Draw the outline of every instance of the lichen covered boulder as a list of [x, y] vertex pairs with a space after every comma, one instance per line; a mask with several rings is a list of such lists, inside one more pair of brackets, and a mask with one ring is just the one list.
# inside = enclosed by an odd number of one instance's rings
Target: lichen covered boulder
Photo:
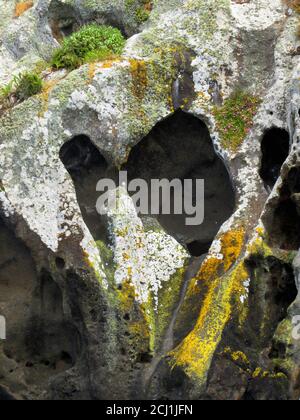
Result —
[[[294, 333], [295, 320], [299, 314], [299, 258], [300, 238], [299, 163], [300, 103], [299, 80], [299, 16], [293, 2], [258, 0], [110, 1], [36, 0], [32, 1], [0, 1], [0, 84], [3, 88], [0, 101], [0, 248], [0, 314], [7, 319], [7, 339], [0, 342], [0, 399], [233, 399], [238, 400], [299, 399], [299, 341]], [[125, 169], [149, 182], [152, 177], [205, 179], [207, 209], [202, 227], [186, 231], [180, 218], [148, 217], [138, 214], [132, 198], [122, 185], [116, 185], [117, 207], [100, 216], [96, 210], [98, 180], [106, 178], [116, 179], [119, 171]], [[126, 40], [124, 48], [107, 59], [94, 58], [71, 69], [54, 69], [49, 62], [62, 40], [89, 24], [116, 27]], [[10, 82], [25, 71], [39, 75], [43, 89], [30, 97], [17, 98]]]

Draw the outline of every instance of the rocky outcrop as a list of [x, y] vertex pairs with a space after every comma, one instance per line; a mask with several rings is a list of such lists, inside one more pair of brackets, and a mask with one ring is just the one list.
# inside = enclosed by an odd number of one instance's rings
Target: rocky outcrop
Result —
[[[4, 85], [18, 72], [44, 66], [61, 39], [89, 22], [105, 23], [118, 27], [128, 39], [123, 56], [102, 62], [84, 65], [72, 72], [43, 70], [44, 92], [0, 112], [0, 238], [0, 313], [7, 319], [7, 340], [0, 342], [0, 399], [182, 399], [300, 399], [299, 343], [292, 332], [294, 319], [299, 314], [299, 190], [299, 144], [300, 119], [298, 14], [286, 2], [261, 0], [238, 1], [218, 0], [153, 1], [148, 3], [136, 1], [81, 1], [37, 0], [16, 15], [16, 2], [0, 1], [0, 83]], [[118, 210], [101, 217], [94, 211], [98, 195], [95, 186], [99, 179], [109, 177], [117, 179], [119, 169], [127, 169], [132, 178], [138, 176], [147, 181], [154, 176], [205, 178], [207, 208], [204, 226], [187, 231], [177, 217], [149, 218], [137, 215], [130, 196], [118, 185]]]

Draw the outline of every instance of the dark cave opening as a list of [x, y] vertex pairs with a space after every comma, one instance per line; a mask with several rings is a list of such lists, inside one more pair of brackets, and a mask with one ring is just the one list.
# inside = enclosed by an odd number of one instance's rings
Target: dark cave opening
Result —
[[96, 241], [106, 239], [107, 235], [105, 226], [101, 218], [96, 209], [96, 203], [98, 196], [96, 189], [97, 182], [106, 177], [109, 169], [105, 159], [88, 137], [84, 135], [80, 135], [75, 137], [63, 145], [60, 151], [60, 159], [68, 171], [73, 181], [75, 187], [77, 198], [82, 214], [84, 220], [92, 235]]
[[26, 246], [21, 240], [17, 238], [13, 231], [6, 226], [2, 219], [0, 219], [0, 314], [4, 316], [7, 322], [7, 340], [4, 342], [3, 347], [5, 354], [10, 356], [15, 359], [22, 359], [26, 351], [25, 341], [31, 314], [30, 310], [33, 293], [38, 282], [38, 278], [35, 267], [35, 264], [30, 252]]
[[205, 191], [204, 198], [205, 214], [204, 221], [201, 225], [191, 226], [186, 225], [187, 213], [175, 214], [174, 207], [174, 194], [171, 195], [171, 215], [158, 214], [157, 219], [165, 230], [188, 248], [192, 256], [199, 256], [207, 252], [220, 227], [233, 213], [235, 206], [235, 194], [229, 174], [225, 165], [221, 158], [216, 153], [208, 129], [204, 123], [197, 118], [181, 111], [177, 112], [156, 125], [149, 134], [132, 149], [124, 169], [128, 171], [128, 176], [130, 180], [138, 178], [145, 180], [150, 188], [152, 179], [166, 179], [170, 181], [174, 179], [186, 180], [190, 178], [193, 182], [193, 203], [196, 199], [195, 180], [204, 179], [205, 183]]
[[287, 250], [298, 250], [300, 246], [300, 167], [293, 167], [289, 172], [287, 177], [284, 181], [280, 191], [280, 196], [278, 202], [275, 207], [270, 209], [263, 217], [264, 223], [268, 231], [270, 242], [282, 249]]
[[56, 268], [57, 266], [58, 270], [64, 270], [65, 266], [65, 262], [63, 258], [59, 257], [58, 256], [55, 260]]
[[74, 8], [70, 5], [63, 3], [58, 0], [52, 0], [48, 10], [48, 21], [54, 38], [59, 41], [64, 37], [69, 36], [80, 28], [80, 19]]
[[18, 394], [21, 389], [16, 380], [16, 375], [20, 376], [26, 385], [30, 384], [42, 389], [44, 385], [52, 376], [68, 369], [73, 365], [80, 350], [80, 338], [73, 324], [65, 320], [63, 309], [63, 303], [62, 293], [59, 287], [52, 278], [44, 269], [40, 276], [36, 269], [36, 265], [29, 249], [5, 224], [0, 217], [0, 314], [5, 317], [7, 330], [6, 339], [0, 347], [0, 358], [3, 363], [0, 381], [0, 400], [6, 399]]
[[117, 14], [111, 13], [111, 10], [101, 11], [93, 10], [93, 7], [83, 10], [77, 5], [67, 4], [61, 0], [52, 0], [49, 6], [47, 17], [49, 26], [52, 32], [53, 37], [59, 42], [60, 42], [66, 37], [71, 35], [85, 25], [91, 24], [108, 25], [119, 29], [125, 38], [128, 38], [136, 33], [136, 28], [126, 22], [122, 13]]
[[243, 341], [247, 338], [250, 347], [267, 348], [271, 343], [278, 326], [288, 315], [288, 310], [295, 300], [298, 294], [293, 268], [292, 264], [283, 261], [273, 256], [265, 257], [261, 255], [253, 255], [247, 260], [247, 265], [251, 280], [249, 294], [249, 313], [247, 321], [248, 325], [246, 336], [243, 337]]
[[80, 334], [75, 325], [64, 312], [64, 301], [62, 289], [47, 270], [42, 270], [39, 280], [39, 284], [34, 293], [33, 309], [31, 319], [30, 336], [27, 337], [27, 344], [28, 354], [27, 367], [32, 368], [31, 375], [35, 376], [42, 372], [44, 374], [45, 367], [57, 373], [67, 370], [75, 364], [81, 352], [82, 342]]
[[286, 130], [278, 128], [272, 128], [266, 132], [264, 136], [261, 144], [262, 156], [262, 160], [261, 164], [260, 175], [265, 184], [266, 187], [272, 189], [276, 183], [279, 177], [281, 168], [283, 164], [287, 158], [289, 153], [290, 141], [289, 133]]
[[209, 249], [211, 245], [211, 242], [208, 242], [204, 243], [201, 241], [195, 241], [187, 244], [187, 248], [189, 252], [191, 255], [196, 257], [208, 253]]

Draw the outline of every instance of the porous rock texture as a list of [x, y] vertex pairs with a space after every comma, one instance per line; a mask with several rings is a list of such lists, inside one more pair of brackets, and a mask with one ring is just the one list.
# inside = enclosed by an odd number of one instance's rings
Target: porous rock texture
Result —
[[[121, 0], [36, 0], [19, 16], [15, 14], [16, 1], [0, 0], [0, 84], [5, 85], [14, 74], [34, 68], [40, 61], [49, 59], [60, 38], [91, 22], [104, 23], [119, 27], [128, 38], [124, 54], [116, 59], [83, 66], [76, 71], [45, 71], [43, 92], [5, 111], [0, 111], [0, 314], [7, 319], [7, 339], [0, 342], [0, 399], [218, 399], [251, 400], [300, 398], [300, 344], [292, 333], [294, 317], [300, 315], [299, 281], [300, 213], [300, 110], [298, 15], [286, 2], [279, 0], [153, 0], [148, 22], [140, 22], [134, 9], [146, 3]], [[94, 185], [99, 178], [127, 167], [135, 175], [162, 174], [168, 177], [203, 177], [207, 180], [206, 199], [210, 202], [203, 230], [185, 233], [158, 219], [139, 217], [126, 190], [121, 185], [117, 191], [118, 209], [101, 218], [94, 213], [97, 196]], [[238, 128], [231, 126], [235, 100], [239, 105]], [[173, 118], [179, 118], [182, 137], [174, 135]], [[274, 146], [261, 147], [266, 135], [272, 140], [273, 129]], [[199, 124], [199, 132], [192, 135], [192, 124]], [[150, 166], [138, 165], [139, 158]], [[99, 159], [89, 159], [99, 153]]]

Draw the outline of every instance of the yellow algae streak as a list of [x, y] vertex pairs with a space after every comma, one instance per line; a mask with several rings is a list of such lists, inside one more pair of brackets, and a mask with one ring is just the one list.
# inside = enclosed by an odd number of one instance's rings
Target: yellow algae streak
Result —
[[231, 274], [214, 281], [209, 291], [202, 308], [200, 316], [194, 329], [171, 355], [173, 358], [173, 366], [179, 366], [183, 367], [188, 376], [203, 383], [205, 382], [207, 373], [213, 356], [222, 336], [223, 331], [232, 314], [235, 304], [244, 291], [243, 282], [248, 279], [248, 273], [242, 262], [235, 268]]
[[[241, 254], [243, 248], [245, 233], [242, 227], [224, 234], [220, 239], [222, 246], [223, 260], [212, 257], [206, 260], [196, 278], [197, 281], [205, 280], [209, 279], [210, 283], [207, 295], [205, 299], [195, 328], [171, 354], [173, 367], [181, 365], [187, 374], [201, 385], [205, 383], [208, 370], [215, 351], [221, 339], [223, 331], [232, 314], [234, 309], [240, 302], [240, 298], [245, 291], [244, 283], [249, 277], [243, 261], [236, 266], [231, 272], [225, 270], [229, 270]], [[226, 274], [220, 276], [220, 269], [224, 270]]]

